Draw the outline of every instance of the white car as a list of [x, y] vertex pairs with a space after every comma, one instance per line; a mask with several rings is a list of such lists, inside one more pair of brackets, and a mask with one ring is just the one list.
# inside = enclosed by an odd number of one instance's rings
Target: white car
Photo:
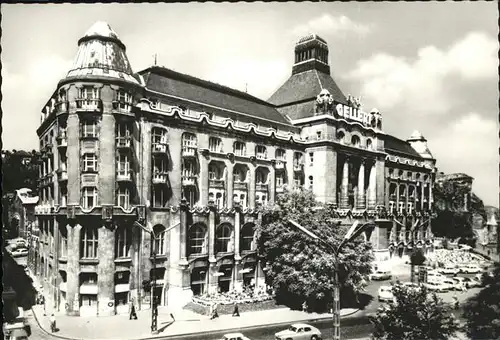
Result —
[[228, 333], [223, 336], [221, 340], [250, 340], [249, 338], [245, 336], [241, 333]]
[[382, 302], [386, 301], [390, 302], [394, 301], [394, 296], [392, 292], [392, 287], [390, 286], [381, 286], [378, 291], [378, 300]]
[[370, 275], [371, 280], [388, 280], [392, 278], [392, 275], [390, 271], [386, 271], [378, 270], [376, 271]]
[[448, 278], [441, 281], [441, 284], [448, 287], [448, 290], [460, 290], [461, 288], [459, 284], [459, 283], [454, 280], [450, 278]]
[[442, 274], [449, 275], [455, 275], [459, 273], [459, 270], [457, 268], [449, 266], [445, 266], [447, 267], [441, 268], [437, 271]]
[[430, 291], [434, 291], [439, 292], [439, 293], [448, 291], [448, 286], [442, 284], [442, 283], [434, 281], [432, 281], [422, 284]]
[[287, 329], [279, 332], [275, 334], [275, 340], [317, 340], [321, 339], [321, 332], [316, 328], [312, 326], [307, 324], [297, 323], [298, 324], [293, 324]]
[[461, 270], [465, 273], [474, 274], [480, 273], [482, 270], [479, 266], [475, 265], [467, 265], [462, 267], [461, 266]]

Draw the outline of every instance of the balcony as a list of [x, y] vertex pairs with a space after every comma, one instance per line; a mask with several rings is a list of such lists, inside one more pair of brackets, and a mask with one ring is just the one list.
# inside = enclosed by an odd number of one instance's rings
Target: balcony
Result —
[[196, 184], [196, 182], [197, 176], [192, 174], [186, 174], [181, 176], [183, 177], [181, 178], [182, 182], [182, 186], [195, 186]]
[[168, 144], [166, 143], [153, 143], [152, 146], [152, 153], [157, 154], [163, 154], [168, 152]]
[[79, 99], [75, 99], [77, 111], [84, 112], [101, 112], [102, 110], [102, 103], [100, 99], [90, 99], [83, 98]]
[[152, 176], [152, 180], [153, 184], [164, 184], [168, 183], [168, 175], [166, 172], [160, 171], [156, 171], [158, 172], [154, 172]]
[[130, 113], [131, 111], [132, 106], [131, 103], [123, 100], [116, 100], [112, 102], [113, 108], [113, 109], [121, 112]]
[[283, 193], [284, 191], [284, 186], [282, 185], [277, 185], [276, 188], [276, 193]]
[[235, 181], [234, 184], [234, 190], [247, 190], [247, 183], [245, 182]]
[[396, 195], [395, 194], [391, 194], [390, 196], [389, 194], [389, 199], [392, 201], [396, 201]]
[[257, 153], [256, 156], [257, 159], [266, 160], [267, 158], [267, 154], [265, 153]]
[[67, 137], [66, 133], [60, 133], [56, 138], [57, 143], [57, 147], [59, 148], [63, 148], [67, 147]]
[[196, 155], [196, 147], [192, 146], [184, 146], [182, 149], [182, 157], [195, 157]]
[[303, 172], [304, 167], [304, 163], [302, 162], [294, 162], [294, 164], [293, 168], [295, 172]]
[[210, 179], [209, 182], [209, 187], [214, 188], [224, 188], [224, 185], [225, 181], [221, 179]]
[[118, 170], [116, 177], [116, 181], [121, 182], [129, 182], [132, 180], [131, 171], [129, 170]]
[[285, 162], [281, 160], [276, 160], [275, 167], [276, 170], [280, 170], [285, 169]]
[[67, 169], [65, 168], [61, 168], [57, 170], [58, 178], [58, 179], [60, 182], [67, 181], [68, 179]]
[[55, 110], [56, 114], [63, 114], [68, 112], [69, 104], [68, 106], [68, 101], [60, 101], [55, 104]]
[[259, 191], [267, 191], [268, 189], [268, 184], [262, 183], [256, 183], [256, 190]]
[[116, 140], [116, 147], [118, 148], [125, 149], [130, 148], [131, 144], [131, 137], [129, 136], [125, 136], [121, 137], [117, 137]]

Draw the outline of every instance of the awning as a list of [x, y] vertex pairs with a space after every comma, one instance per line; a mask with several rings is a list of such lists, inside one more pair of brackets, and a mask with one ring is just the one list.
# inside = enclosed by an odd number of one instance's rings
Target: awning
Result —
[[130, 289], [130, 284], [128, 283], [124, 283], [126, 284], [116, 284], [115, 287], [115, 293], [117, 293], [128, 292]]
[[99, 294], [98, 293], [98, 286], [95, 284], [84, 284], [82, 285], [81, 285], [79, 290], [80, 294], [95, 295]]
[[67, 282], [61, 282], [59, 286], [59, 289], [64, 292], [68, 291], [67, 290]]

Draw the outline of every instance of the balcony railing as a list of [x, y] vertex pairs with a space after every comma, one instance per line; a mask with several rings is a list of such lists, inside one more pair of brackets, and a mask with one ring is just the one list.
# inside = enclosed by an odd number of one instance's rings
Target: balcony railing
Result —
[[237, 190], [247, 190], [247, 183], [245, 182], [235, 181], [234, 184], [234, 189]]
[[209, 187], [214, 188], [224, 188], [225, 181], [222, 179], [210, 179], [209, 182]]
[[123, 112], [131, 112], [132, 105], [130, 104], [132, 103], [122, 100], [116, 100], [112, 102], [113, 108], [115, 110], [117, 110]]
[[182, 149], [182, 157], [195, 157], [196, 155], [196, 147], [192, 146], [184, 146]]
[[277, 185], [276, 188], [276, 192], [279, 193], [283, 193], [284, 191], [284, 186], [282, 185]]
[[68, 101], [61, 101], [56, 103], [55, 104], [55, 110], [56, 114], [60, 114], [67, 113], [69, 105], [68, 106]]
[[263, 160], [267, 159], [267, 153], [257, 153], [256, 156], [257, 159], [261, 159]]
[[153, 143], [152, 146], [152, 152], [155, 153], [167, 153], [168, 149], [168, 144], [166, 143]]
[[159, 172], [154, 172], [153, 175], [152, 180], [154, 184], [166, 184], [168, 181], [168, 174], [165, 172], [157, 171]]
[[195, 186], [196, 184], [196, 182], [197, 176], [192, 174], [183, 174], [181, 180], [182, 178], [182, 186]]
[[294, 162], [294, 171], [299, 172], [303, 171], [304, 165], [304, 163], [302, 162]]
[[116, 180], [120, 182], [126, 182], [131, 181], [132, 177], [131, 175], [131, 171], [127, 169], [128, 170], [118, 170], [116, 177]]
[[66, 168], [62, 168], [57, 171], [58, 176], [58, 180], [62, 182], [63, 181], [67, 181], [68, 179], [67, 169]]
[[268, 189], [268, 184], [262, 183], [256, 183], [256, 190], [259, 191], [267, 191]]
[[67, 137], [66, 133], [60, 133], [56, 138], [58, 148], [59, 147], [67, 147]]
[[285, 164], [283, 160], [276, 160], [275, 167], [275, 169], [280, 170], [280, 169], [284, 169], [285, 168]]
[[77, 110], [81, 111], [94, 112], [100, 112], [102, 109], [102, 104], [101, 99], [91, 99], [81, 98], [75, 100]]
[[396, 199], [396, 195], [395, 194], [391, 194], [390, 196], [389, 194], [389, 198], [391, 201], [395, 201]]
[[117, 148], [130, 148], [131, 144], [131, 137], [129, 136], [121, 136], [116, 138], [116, 144]]

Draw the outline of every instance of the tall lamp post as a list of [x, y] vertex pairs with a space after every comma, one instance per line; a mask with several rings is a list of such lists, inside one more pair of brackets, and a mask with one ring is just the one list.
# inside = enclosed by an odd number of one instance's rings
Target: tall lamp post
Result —
[[340, 340], [340, 296], [338, 272], [339, 272], [339, 260], [338, 256], [342, 248], [348, 243], [359, 236], [363, 232], [373, 226], [373, 223], [367, 223], [360, 225], [358, 221], [353, 224], [338, 247], [335, 248], [333, 245], [325, 241], [325, 240], [293, 220], [289, 220], [289, 223], [310, 237], [318, 241], [332, 252], [335, 258], [334, 267], [334, 277], [333, 300], [333, 339], [336, 340]]

